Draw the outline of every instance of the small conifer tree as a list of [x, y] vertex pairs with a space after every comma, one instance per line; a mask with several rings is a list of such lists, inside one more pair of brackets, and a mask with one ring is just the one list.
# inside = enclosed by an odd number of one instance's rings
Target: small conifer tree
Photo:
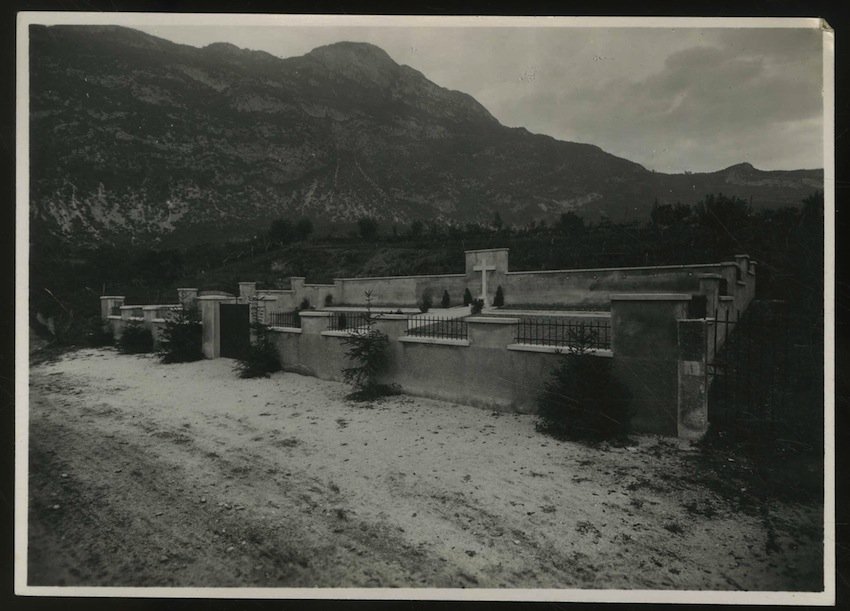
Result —
[[468, 287], [464, 290], [463, 299], [463, 304], [464, 306], [468, 306], [473, 303], [473, 299], [470, 291]]
[[450, 297], [447, 290], [444, 290], [441, 301], [441, 307], [445, 309], [450, 307], [451, 303]]
[[496, 307], [502, 307], [504, 304], [504, 294], [501, 285], [498, 285], [496, 293], [494, 299], [493, 305]]

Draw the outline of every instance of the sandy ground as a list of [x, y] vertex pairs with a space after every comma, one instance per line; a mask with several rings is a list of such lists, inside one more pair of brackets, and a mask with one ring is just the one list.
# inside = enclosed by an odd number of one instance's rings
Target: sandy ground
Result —
[[31, 368], [28, 583], [37, 585], [537, 587], [784, 590], [821, 588], [821, 513], [815, 504], [779, 504], [749, 512], [694, 480], [693, 447], [652, 437], [639, 437], [634, 447], [597, 449], [551, 439], [535, 432], [533, 416], [495, 413], [461, 405], [406, 396], [390, 397], [370, 406], [346, 401], [347, 386], [286, 372], [258, 380], [239, 380], [229, 359], [165, 366], [149, 356], [124, 356], [110, 350], [81, 350]]

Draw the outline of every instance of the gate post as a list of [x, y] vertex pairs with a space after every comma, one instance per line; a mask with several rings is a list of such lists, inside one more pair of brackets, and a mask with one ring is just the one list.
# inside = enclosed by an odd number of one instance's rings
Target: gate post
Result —
[[613, 294], [611, 298], [611, 308], [613, 367], [614, 375], [630, 390], [632, 406], [636, 410], [631, 422], [635, 431], [672, 436], [677, 434], [677, 415], [678, 353], [677, 320], [686, 318], [691, 294]]
[[705, 318], [696, 320], [678, 320], [678, 345], [679, 351], [678, 374], [678, 413], [677, 434], [679, 438], [692, 439], [700, 439], [708, 430], [708, 393], [707, 362], [707, 328], [708, 322]]
[[237, 302], [236, 298], [231, 296], [217, 295], [203, 295], [198, 297], [198, 302], [200, 306], [202, 327], [202, 352], [207, 359], [219, 358], [221, 354], [220, 342], [221, 338], [220, 319], [219, 305], [223, 303], [229, 304], [233, 304]]

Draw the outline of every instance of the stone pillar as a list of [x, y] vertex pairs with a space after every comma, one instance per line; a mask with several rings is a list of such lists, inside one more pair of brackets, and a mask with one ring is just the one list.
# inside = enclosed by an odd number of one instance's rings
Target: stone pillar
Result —
[[700, 439], [708, 430], [708, 383], [706, 366], [707, 332], [709, 322], [705, 320], [678, 320], [679, 365], [678, 370], [678, 411], [677, 434], [679, 438], [692, 439]]
[[470, 343], [477, 347], [505, 349], [509, 345], [515, 343], [516, 333], [516, 326], [519, 322], [519, 318], [497, 317], [468, 317], [466, 320], [468, 327]]
[[389, 341], [397, 341], [399, 337], [403, 336], [407, 329], [408, 320], [409, 316], [405, 314], [395, 314], [384, 313], [376, 315], [374, 323], [374, 328], [379, 331], [387, 335]]
[[202, 327], [202, 351], [205, 357], [211, 359], [220, 357], [220, 318], [219, 305], [223, 303], [232, 304], [237, 302], [237, 298], [220, 295], [206, 295], [198, 297], [198, 301], [200, 308]]
[[239, 303], [247, 303], [249, 299], [253, 298], [256, 294], [257, 290], [256, 285], [258, 284], [255, 282], [238, 282], [239, 290]]
[[184, 309], [191, 309], [197, 306], [198, 292], [198, 288], [177, 288], [178, 297], [178, 301]]
[[317, 335], [328, 330], [328, 318], [335, 313], [327, 311], [318, 311], [306, 310], [300, 312], [301, 325], [302, 335], [306, 334]]
[[611, 306], [613, 369], [614, 374], [630, 391], [633, 410], [632, 427], [637, 432], [654, 433], [673, 436], [678, 434], [678, 371], [679, 357], [677, 320], [687, 318], [687, 309], [691, 296], [687, 294], [616, 294], [611, 296]]
[[113, 315], [113, 308], [119, 308], [124, 305], [125, 296], [100, 296], [101, 319], [106, 320], [109, 316]]
[[749, 266], [749, 255], [745, 254], [739, 255], [734, 255], [734, 258], [741, 271], [741, 277], [744, 278], [748, 272]]
[[720, 291], [720, 282], [723, 277], [719, 274], [701, 274], [699, 277], [699, 293], [705, 295], [707, 299], [706, 308], [706, 313], [708, 317], [713, 317], [718, 307]]

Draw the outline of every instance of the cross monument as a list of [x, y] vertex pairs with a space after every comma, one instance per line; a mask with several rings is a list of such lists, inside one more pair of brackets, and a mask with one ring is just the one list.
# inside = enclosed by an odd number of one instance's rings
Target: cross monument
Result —
[[497, 269], [495, 265], [488, 265], [485, 261], [479, 264], [473, 266], [473, 271], [481, 271], [481, 295], [480, 297], [483, 301], [485, 306], [489, 306], [490, 302], [488, 297], [487, 284], [487, 272], [496, 270]]

